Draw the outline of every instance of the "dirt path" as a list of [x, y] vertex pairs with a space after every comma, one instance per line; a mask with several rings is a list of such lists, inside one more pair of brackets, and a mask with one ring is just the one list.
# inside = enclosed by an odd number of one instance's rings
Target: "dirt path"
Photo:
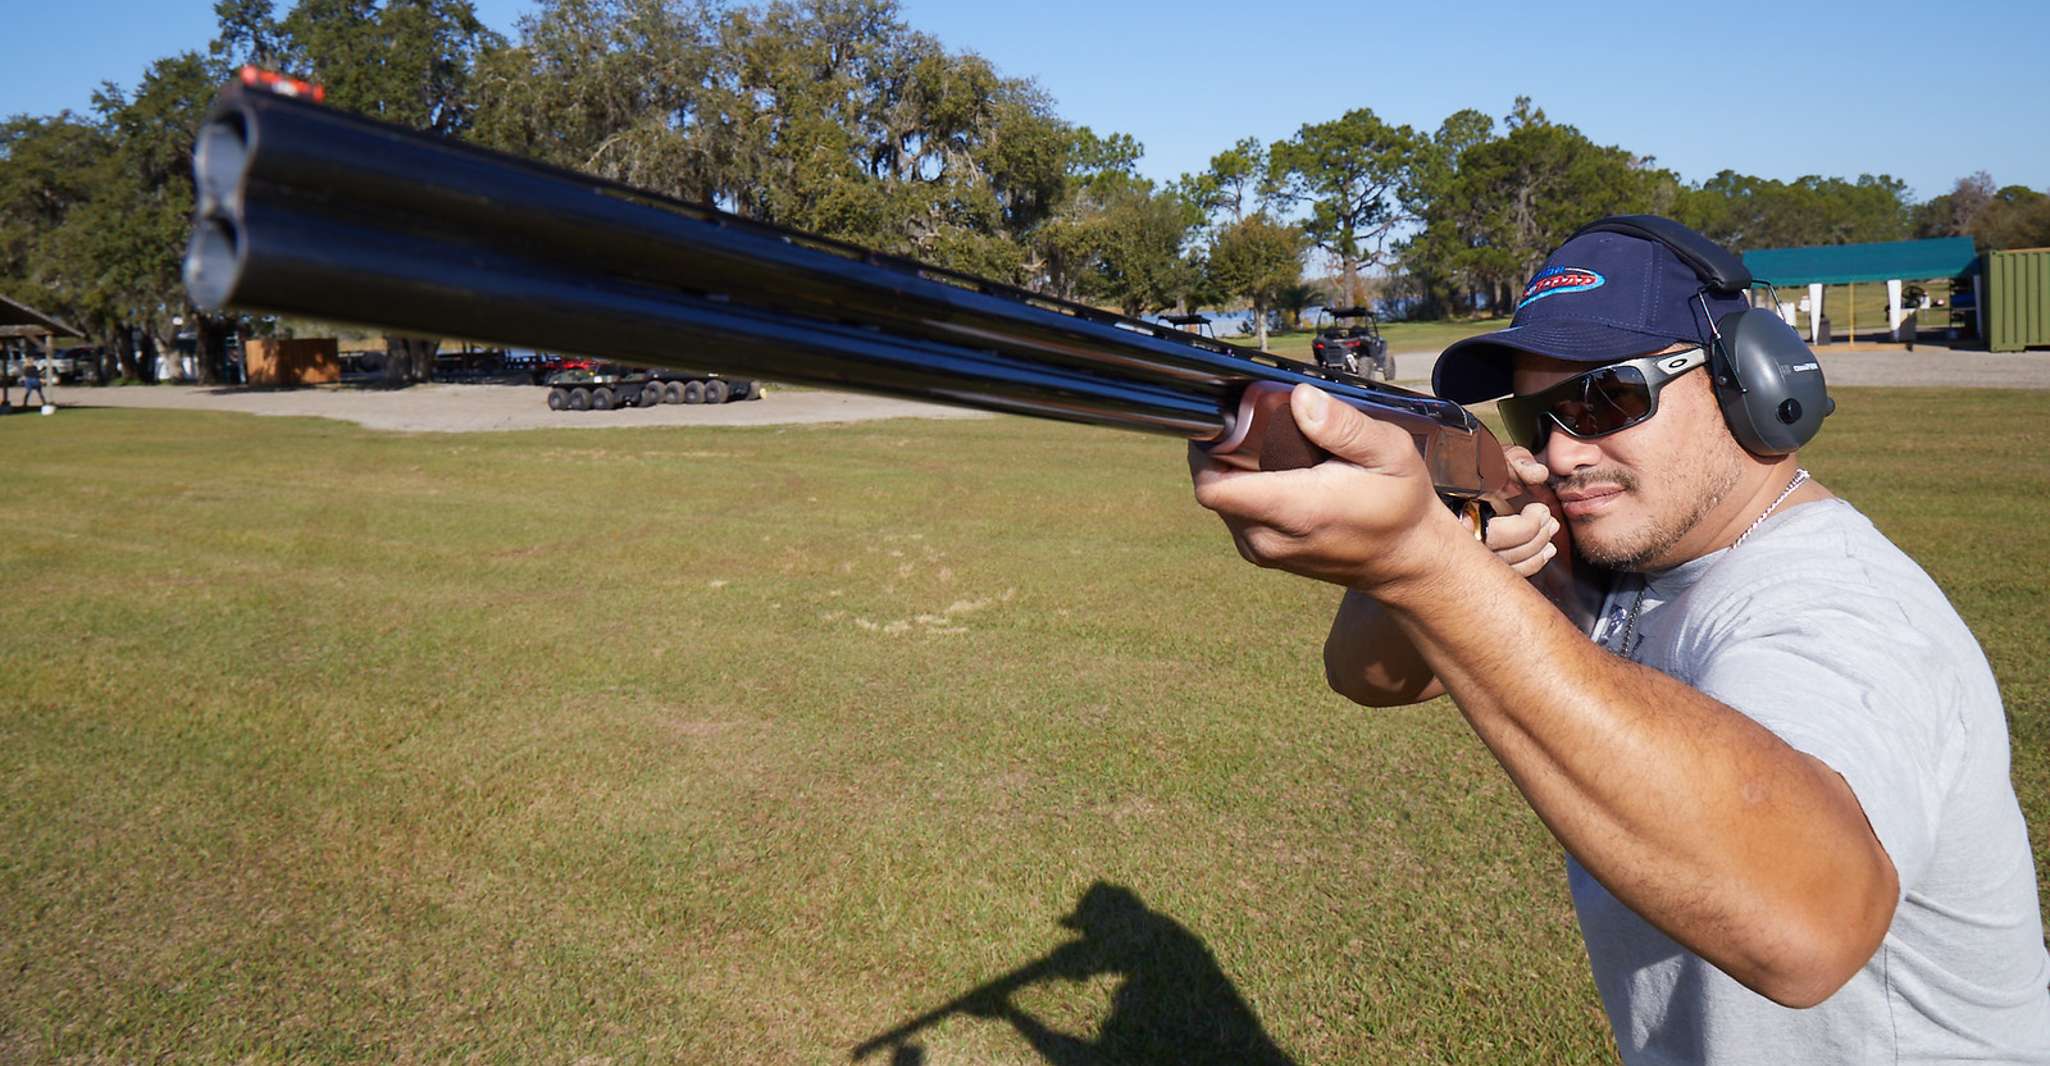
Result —
[[[111, 407], [222, 411], [275, 416], [323, 417], [355, 422], [372, 429], [413, 432], [464, 432], [564, 428], [621, 428], [682, 425], [733, 426], [844, 422], [894, 418], [980, 418], [984, 413], [920, 403], [821, 390], [770, 388], [766, 399], [713, 406], [676, 405], [597, 412], [552, 412], [545, 407], [545, 391], [533, 386], [429, 384], [393, 391], [347, 387], [321, 387], [293, 390], [216, 389], [190, 386], [82, 388], [52, 387], [51, 398], [62, 407]], [[2050, 352], [1994, 353], [1923, 347], [1911, 354], [1900, 350], [1822, 352], [1821, 361], [1831, 385], [2050, 389]], [[1434, 352], [1397, 353], [1398, 383], [1426, 390], [1436, 357]]]
[[324, 387], [288, 390], [219, 389], [191, 386], [53, 389], [53, 399], [63, 407], [113, 407], [221, 411], [274, 416], [324, 417], [355, 422], [372, 429], [419, 432], [465, 432], [563, 428], [625, 428], [680, 425], [739, 426], [860, 421], [904, 417], [949, 418], [989, 417], [981, 412], [841, 392], [769, 388], [765, 399], [716, 405], [678, 405], [581, 412], [554, 412], [545, 407], [546, 390], [534, 386], [430, 384], [395, 390]]

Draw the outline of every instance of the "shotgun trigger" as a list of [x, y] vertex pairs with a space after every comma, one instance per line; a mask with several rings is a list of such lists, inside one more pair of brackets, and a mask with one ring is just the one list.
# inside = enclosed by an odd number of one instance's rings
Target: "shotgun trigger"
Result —
[[1451, 501], [1451, 505], [1472, 532], [1476, 540], [1484, 541], [1488, 522], [1494, 515], [1493, 507], [1481, 499], [1460, 500]]

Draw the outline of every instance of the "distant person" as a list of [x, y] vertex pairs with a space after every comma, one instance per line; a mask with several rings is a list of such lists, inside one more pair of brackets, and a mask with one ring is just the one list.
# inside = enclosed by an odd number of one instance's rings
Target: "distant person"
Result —
[[34, 361], [26, 361], [24, 367], [21, 380], [23, 394], [22, 407], [33, 406], [29, 398], [31, 392], [40, 398], [40, 404], [48, 404], [48, 400], [43, 385], [41, 368]]
[[[1325, 649], [1326, 678], [1336, 691], [1369, 707], [1416, 703], [1446, 692], [1567, 853], [1567, 879], [1598, 990], [1625, 1063], [2050, 1064], [2050, 969], [2029, 835], [2015, 791], [2002, 693], [1978, 643], [1936, 583], [1856, 509], [1810, 478], [1796, 456], [1830, 408], [1812, 352], [1772, 312], [1748, 310], [1740, 261], [1683, 226], [1644, 217], [1607, 220], [1561, 244], [1528, 282], [1511, 328], [1454, 343], [1435, 364], [1434, 391], [1461, 404], [1500, 399], [1511, 468], [1556, 516], [1507, 515], [1481, 544], [1443, 505], [1409, 434], [1305, 387], [1290, 398], [1297, 425], [1333, 459], [1306, 470], [1242, 471], [1192, 449], [1196, 499], [1221, 514], [1245, 558], [1345, 588]], [[1605, 573], [1606, 600], [1583, 630], [1522, 578], [1577, 561]], [[1496, 539], [1515, 529], [1532, 537], [1537, 567], [1520, 567]]]

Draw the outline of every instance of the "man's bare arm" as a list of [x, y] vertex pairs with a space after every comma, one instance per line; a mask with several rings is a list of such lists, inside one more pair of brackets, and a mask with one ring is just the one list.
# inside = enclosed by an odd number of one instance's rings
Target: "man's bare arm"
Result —
[[1429, 593], [1388, 590], [1387, 614], [1411, 641], [1549, 828], [1597, 879], [1637, 913], [1747, 986], [1786, 1006], [1808, 1006], [1827, 998], [1873, 955], [1891, 920], [1898, 892], [1895, 872], [1848, 785], [1824, 763], [1795, 750], [1750, 718], [1657, 671], [1624, 661], [1593, 645], [1526, 584], [1473, 562], [1447, 569]]
[[1807, 1006], [1825, 999], [1871, 957], [1890, 923], [1897, 896], [1896, 874], [1847, 784], [1824, 764], [1795, 750], [1742, 714], [1656, 671], [1618, 659], [1592, 644], [1541, 594], [1444, 521], [1408, 440], [1298, 392], [1296, 418], [1314, 442], [1345, 460], [1302, 471], [1262, 474], [1197, 467], [1197, 499], [1225, 517], [1243, 553], [1256, 562], [1360, 589], [1376, 600], [1454, 699], [1548, 827], [1597, 879], [1638, 914], [1748, 987], [1788, 1006]]
[[1347, 589], [1335, 615], [1323, 650], [1326, 679], [1333, 691], [1360, 705], [1372, 707], [1402, 706], [1427, 701], [1444, 694], [1445, 689], [1408, 636], [1380, 605], [1363, 593]]
[[[1408, 705], [1436, 698], [1445, 691], [1408, 638], [1370, 597], [1349, 589], [1341, 600], [1324, 647], [1325, 678], [1333, 690], [1356, 703], [1373, 707]], [[1519, 576], [1548, 583], [1571, 582], [1572, 574], [1560, 572], [1570, 560], [1571, 543], [1555, 510], [1556, 500], [1544, 486], [1548, 473], [1524, 448], [1505, 448], [1506, 462], [1526, 487], [1525, 494], [1507, 504], [1522, 507], [1489, 523], [1486, 542], [1492, 553]], [[1568, 557], [1546, 572], [1549, 564], [1563, 553]]]

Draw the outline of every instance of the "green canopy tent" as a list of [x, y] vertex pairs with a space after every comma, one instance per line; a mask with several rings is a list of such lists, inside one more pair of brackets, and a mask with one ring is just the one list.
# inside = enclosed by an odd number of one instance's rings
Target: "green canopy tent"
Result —
[[1967, 236], [1930, 239], [1751, 250], [1742, 254], [1743, 261], [1755, 279], [1778, 288], [1807, 285], [1811, 294], [1811, 341], [1819, 339], [1823, 286], [1831, 284], [1854, 285], [1859, 282], [1886, 282], [1889, 288], [1889, 331], [1899, 331], [1904, 315], [1901, 303], [1902, 281], [1953, 278], [1968, 271], [1977, 255], [1973, 240]]

